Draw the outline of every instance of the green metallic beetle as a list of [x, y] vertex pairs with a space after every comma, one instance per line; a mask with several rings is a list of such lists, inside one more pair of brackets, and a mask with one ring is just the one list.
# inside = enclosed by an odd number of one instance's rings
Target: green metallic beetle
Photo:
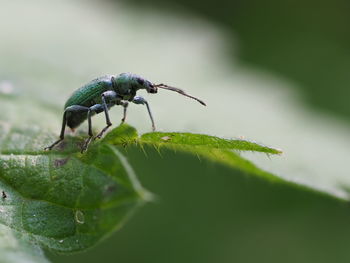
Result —
[[[64, 107], [63, 121], [60, 136], [60, 138], [51, 145], [45, 148], [45, 150], [50, 150], [64, 139], [66, 125], [73, 130], [88, 118], [88, 130], [89, 138], [87, 139], [82, 147], [81, 152], [84, 152], [87, 148], [92, 139], [101, 138], [104, 133], [112, 124], [110, 120], [108, 110], [115, 105], [120, 105], [124, 107], [124, 112], [122, 122], [124, 122], [126, 118], [126, 112], [128, 105], [128, 101], [137, 104], [146, 105], [152, 124], [152, 130], [155, 131], [155, 125], [151, 111], [147, 101], [143, 98], [135, 94], [140, 89], [144, 89], [149, 93], [157, 93], [159, 88], [174, 91], [198, 101], [200, 103], [205, 106], [207, 105], [201, 100], [187, 94], [182, 90], [177, 88], [171, 87], [164, 84], [154, 84], [147, 80], [135, 74], [129, 73], [123, 73], [117, 76], [109, 75], [97, 78], [75, 91], [67, 101]], [[95, 138], [93, 135], [91, 121], [92, 116], [101, 112], [105, 112], [106, 126]]]

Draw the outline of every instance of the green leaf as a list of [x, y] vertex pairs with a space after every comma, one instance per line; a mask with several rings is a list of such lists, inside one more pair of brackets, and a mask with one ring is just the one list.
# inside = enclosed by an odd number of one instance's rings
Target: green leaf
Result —
[[59, 154], [11, 155], [1, 155], [0, 166], [0, 175], [2, 181], [14, 190], [7, 192], [7, 197], [4, 201], [11, 204], [15, 208], [1, 214], [0, 218], [2, 223], [29, 234], [39, 242], [52, 249], [59, 251], [75, 251], [84, 249], [91, 246], [113, 229], [120, 226], [125, 219], [141, 202], [144, 194], [142, 189], [135, 179], [129, 177], [130, 171], [117, 149], [103, 144], [90, 151], [88, 155], [81, 157], [74, 154]]
[[[151, 145], [157, 148], [168, 147], [177, 151], [185, 151], [229, 164], [247, 171], [255, 167], [230, 150], [241, 150], [258, 151], [277, 155], [280, 151], [254, 143], [242, 140], [230, 140], [204, 135], [185, 133], [149, 133], [139, 137], [135, 129], [127, 125], [122, 125], [112, 130], [99, 142], [92, 143], [89, 150], [83, 155], [79, 151], [84, 139], [80, 136], [69, 136], [54, 150], [50, 152], [43, 151], [44, 147], [57, 138], [39, 127], [46, 122], [36, 125], [33, 117], [40, 116], [41, 120], [50, 119], [50, 113], [42, 103], [27, 100], [19, 96], [12, 97], [2, 96], [0, 101], [10, 113], [2, 116], [0, 124], [0, 172], [1, 188], [6, 196], [1, 203], [0, 223], [8, 228], [21, 234], [20, 238], [25, 237], [32, 242], [58, 252], [69, 252], [80, 251], [92, 246], [114, 230], [121, 227], [123, 223], [135, 209], [152, 196], [142, 188], [126, 159], [119, 150], [132, 144], [142, 148], [146, 145]], [[27, 120], [19, 117], [22, 108], [27, 109]], [[30, 127], [26, 124], [30, 121], [34, 122]]]
[[239, 169], [243, 171], [252, 173], [254, 175], [262, 176], [270, 180], [281, 180], [280, 178], [264, 171], [258, 168], [250, 162], [239, 156], [237, 152], [242, 151], [247, 151], [260, 152], [268, 154], [282, 154], [281, 150], [276, 149], [261, 145], [257, 143], [239, 139], [234, 140], [224, 139], [213, 136], [199, 134], [185, 133], [171, 133], [156, 132], [152, 133], [147, 133], [141, 136], [139, 141], [141, 144], [152, 145], [158, 149], [164, 148], [171, 149], [178, 152], [179, 150], [197, 155], [199, 157], [203, 157], [213, 161], [228, 165], [235, 169]]
[[243, 151], [251, 151], [262, 152], [270, 154], [280, 154], [283, 152], [281, 150], [275, 149], [252, 142], [246, 140], [238, 139], [234, 140], [224, 139], [213, 136], [197, 134], [187, 133], [175, 133], [156, 132], [152, 133], [147, 133], [141, 136], [141, 142], [162, 146], [170, 147], [171, 146], [175, 147], [180, 146], [189, 146], [194, 147], [201, 146], [209, 148], [222, 149], [229, 149]]
[[[141, 186], [126, 159], [115, 146], [103, 143], [99, 143], [90, 148], [88, 153], [83, 155], [78, 152], [82, 141], [80, 136], [69, 138], [59, 146], [58, 150], [50, 152], [43, 151], [44, 146], [53, 140], [56, 136], [42, 131], [40, 127], [33, 124], [29, 127], [20, 123], [29, 123], [22, 120], [16, 123], [16, 118], [23, 107], [28, 106], [28, 113], [46, 115], [41, 104], [33, 104], [29, 106], [29, 102], [19, 97], [15, 98], [0, 97], [0, 103], [10, 110], [8, 115], [3, 115], [0, 124], [0, 194], [3, 190], [3, 197], [0, 201], [0, 224], [4, 230], [0, 236], [3, 241], [13, 239], [24, 246], [17, 245], [1, 254], [9, 257], [17, 251], [19, 256], [35, 243], [58, 252], [69, 252], [80, 251], [92, 246], [114, 230], [120, 228], [125, 221], [136, 208], [146, 201], [149, 195]], [[137, 135], [135, 129], [123, 130], [123, 134], [129, 138]], [[33, 255], [41, 256], [33, 250]], [[28, 119], [34, 116], [29, 114]]]

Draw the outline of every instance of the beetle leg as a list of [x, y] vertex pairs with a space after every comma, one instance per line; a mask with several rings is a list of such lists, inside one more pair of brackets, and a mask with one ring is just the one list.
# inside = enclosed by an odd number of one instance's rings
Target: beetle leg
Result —
[[120, 105], [124, 106], [123, 107], [123, 117], [121, 121], [123, 123], [125, 122], [126, 118], [127, 108], [129, 104], [127, 101], [123, 102], [121, 100]]
[[143, 97], [139, 96], [135, 96], [132, 102], [136, 104], [139, 104], [146, 105], [149, 115], [150, 118], [152, 123], [152, 130], [155, 131], [155, 125], [153, 117], [148, 103]]
[[105, 112], [106, 124], [106, 128], [105, 126], [102, 130], [94, 139], [100, 139], [102, 136], [106, 131], [112, 124], [109, 117], [108, 108], [106, 101], [106, 97], [110, 102], [113, 102], [114, 104], [117, 99], [117, 93], [113, 91], [107, 91], [103, 93], [102, 93], [101, 97], [102, 99], [102, 103], [103, 111]]
[[91, 108], [94, 108], [92, 107], [88, 109], [87, 115], [88, 123], [88, 130], [89, 138], [85, 140], [84, 144], [81, 149], [81, 153], [82, 153], [87, 150], [88, 147], [91, 141], [91, 140], [93, 137], [92, 127], [91, 120], [92, 109]]
[[73, 105], [68, 107], [67, 107], [64, 112], [63, 117], [62, 126], [60, 135], [59, 140], [55, 141], [52, 145], [49, 146], [44, 148], [44, 150], [50, 150], [59, 143], [64, 140], [66, 124], [67, 124], [67, 114], [70, 113], [77, 112], [88, 111], [89, 109], [90, 108], [78, 105]]
[[61, 131], [59, 139], [49, 146], [44, 148], [44, 150], [50, 150], [56, 145], [62, 141], [64, 140], [64, 136], [67, 119], [66, 121], [66, 115], [67, 111], [65, 111], [63, 115], [63, 118]]

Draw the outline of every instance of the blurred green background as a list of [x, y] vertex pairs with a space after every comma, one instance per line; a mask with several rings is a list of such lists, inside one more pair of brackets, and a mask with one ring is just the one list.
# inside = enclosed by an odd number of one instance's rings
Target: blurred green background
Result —
[[[350, 73], [349, 1], [341, 0], [319, 2], [314, 0], [300, 2], [271, 0], [265, 1], [199, 1], [195, 0], [161, 1], [88, 1], [0, 0], [0, 92], [9, 88], [60, 109], [71, 92], [90, 80], [101, 75], [134, 72], [156, 82], [161, 82], [180, 87], [207, 102], [206, 109], [176, 94], [163, 92], [154, 96], [143, 94], [150, 102], [159, 130], [197, 132], [232, 138], [240, 136], [283, 149], [285, 155], [269, 159], [265, 155], [241, 154], [263, 168], [291, 181], [299, 182], [341, 197], [348, 197], [344, 187], [350, 184], [348, 164], [350, 160], [350, 109], [348, 105]], [[127, 154], [145, 187], [159, 196], [159, 201], [145, 207], [120, 231], [85, 254], [70, 256], [51, 256], [54, 262], [95, 262], [104, 258], [104, 262], [233, 262], [331, 262], [348, 262], [350, 258], [349, 245], [349, 215], [327, 198], [316, 198], [307, 193], [298, 195], [281, 186], [273, 186], [217, 164], [201, 162], [191, 156], [180, 156], [167, 152], [161, 157], [151, 151], [148, 160], [135, 150], [129, 150]], [[142, 132], [150, 131], [150, 124], [144, 108], [132, 105], [127, 122]], [[61, 115], [57, 115], [57, 124], [46, 128], [58, 133]], [[115, 124], [121, 116], [121, 109], [112, 109]], [[103, 127], [103, 118], [96, 117], [95, 123]]]
[[168, 4], [176, 4], [188, 12], [201, 16], [220, 27], [224, 27], [230, 38], [229, 48], [233, 51], [235, 42], [239, 42], [239, 52], [233, 52], [233, 59], [238, 57], [243, 64], [261, 68], [294, 82], [307, 103], [319, 110], [337, 115], [349, 122], [350, 109], [348, 101], [350, 76], [348, 72], [350, 65], [350, 31], [349, 27], [350, 21], [349, 13], [350, 5], [349, 1], [344, 0], [326, 1], [306, 0], [308, 1], [276, 0], [260, 1], [256, 0], [242, 1], [230, 1], [226, 0], [210, 1], [181, 0], [177, 1], [133, 1], [136, 6], [143, 2], [146, 7], [152, 6], [154, 8], [160, 6], [166, 10], [175, 10], [169, 8]]

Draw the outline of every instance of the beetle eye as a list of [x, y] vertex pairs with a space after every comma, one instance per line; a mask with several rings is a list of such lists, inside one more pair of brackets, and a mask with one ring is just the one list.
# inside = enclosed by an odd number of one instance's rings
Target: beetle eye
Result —
[[144, 83], [144, 80], [140, 78], [137, 78], [137, 82], [141, 85], [145, 84]]
[[157, 87], [153, 87], [153, 86], [149, 89], [149, 93], [157, 93]]

